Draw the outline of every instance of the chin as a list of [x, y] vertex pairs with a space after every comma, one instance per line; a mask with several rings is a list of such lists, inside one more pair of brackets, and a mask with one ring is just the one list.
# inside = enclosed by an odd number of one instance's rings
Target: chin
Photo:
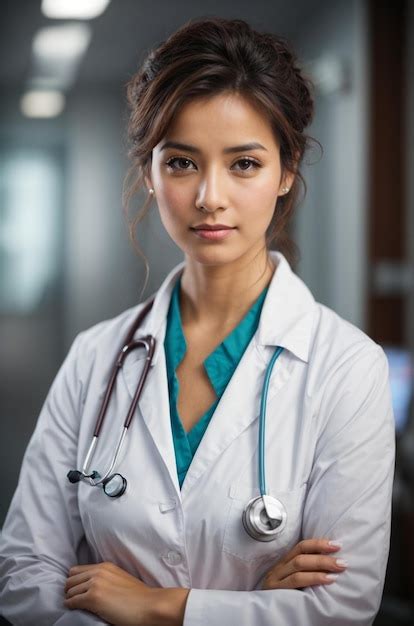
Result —
[[184, 251], [186, 259], [199, 263], [206, 266], [215, 266], [224, 265], [235, 262], [247, 252], [246, 250], [225, 249], [225, 246], [216, 245], [211, 247], [205, 246], [196, 248], [192, 247], [191, 248], [187, 247]]

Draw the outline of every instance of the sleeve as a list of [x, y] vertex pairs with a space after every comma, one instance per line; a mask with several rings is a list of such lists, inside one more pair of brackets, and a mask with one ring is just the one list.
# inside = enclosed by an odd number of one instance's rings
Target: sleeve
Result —
[[371, 625], [378, 611], [382, 595], [389, 549], [395, 450], [395, 435], [387, 356], [377, 343], [372, 349], [367, 350], [357, 359], [345, 359], [330, 377], [315, 417], [321, 424], [304, 507], [302, 538], [325, 537], [342, 542], [343, 547], [339, 556], [348, 560], [348, 567], [333, 584], [308, 587], [302, 590], [274, 590], [232, 591], [191, 589], [187, 601], [183, 626], [221, 625], [248, 626], [255, 624], [262, 626], [328, 626]]
[[49, 390], [24, 456], [17, 487], [8, 511], [0, 539], [0, 614], [17, 626], [59, 626], [105, 624], [91, 612], [66, 609], [63, 603], [65, 582], [70, 567], [81, 562], [82, 555], [88, 559], [88, 549], [84, 535], [77, 502], [77, 490], [70, 488], [66, 476], [69, 469], [76, 467], [79, 420], [82, 398], [82, 383], [78, 373], [80, 356], [79, 352], [83, 333], [80, 333], [75, 339]]

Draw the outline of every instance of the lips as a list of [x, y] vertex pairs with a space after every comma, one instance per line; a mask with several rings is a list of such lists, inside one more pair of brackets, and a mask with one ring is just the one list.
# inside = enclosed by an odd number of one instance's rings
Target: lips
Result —
[[233, 232], [237, 228], [227, 227], [213, 228], [202, 228], [198, 227], [191, 229], [196, 237], [210, 242], [219, 241], [232, 237]]
[[230, 230], [234, 228], [229, 226], [223, 225], [201, 225], [196, 227], [192, 227], [193, 230], [206, 230], [213, 231], [226, 230]]

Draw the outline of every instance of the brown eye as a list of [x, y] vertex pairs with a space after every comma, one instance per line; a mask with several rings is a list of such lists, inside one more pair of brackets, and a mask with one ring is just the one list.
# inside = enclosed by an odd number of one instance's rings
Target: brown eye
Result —
[[[166, 161], [166, 165], [173, 171], [184, 171], [192, 169], [188, 166], [193, 163], [191, 160], [185, 157], [173, 157]], [[243, 164], [243, 166], [238, 168], [240, 172], [250, 172], [263, 166], [260, 163], [254, 159], [245, 157], [238, 160], [235, 165], [239, 164]]]
[[187, 164], [192, 163], [191, 160], [184, 157], [173, 157], [167, 161], [166, 160], [166, 165], [167, 165], [173, 170], [185, 170], [190, 169], [187, 167], [176, 167], [175, 165], [176, 163]]
[[247, 158], [242, 158], [237, 161], [236, 164], [239, 163], [247, 164], [248, 167], [240, 167], [241, 171], [249, 171], [261, 167], [261, 164], [253, 159]]

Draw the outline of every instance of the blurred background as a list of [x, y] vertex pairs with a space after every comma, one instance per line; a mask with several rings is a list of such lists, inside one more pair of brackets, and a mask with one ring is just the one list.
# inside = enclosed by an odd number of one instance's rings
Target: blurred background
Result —
[[[414, 287], [414, 3], [409, 1], [327, 0], [190, 0], [69, 0], [1, 0], [0, 9], [0, 467], [3, 483], [0, 505], [0, 526], [4, 519], [17, 482], [22, 457], [48, 389], [76, 333], [99, 321], [112, 317], [153, 293], [171, 268], [182, 259], [181, 253], [165, 232], [155, 207], [140, 225], [138, 241], [150, 264], [149, 284], [140, 299], [145, 276], [143, 260], [133, 252], [122, 210], [122, 184], [128, 168], [126, 132], [127, 116], [125, 85], [149, 51], [190, 18], [215, 15], [248, 20], [258, 30], [269, 30], [289, 38], [315, 84], [316, 116], [308, 132], [320, 141], [325, 153], [309, 153], [303, 171], [309, 189], [292, 222], [291, 233], [301, 250], [301, 260], [294, 269], [320, 301], [357, 326], [382, 345], [388, 355], [396, 425], [397, 451], [391, 548], [383, 600], [375, 626], [414, 625], [414, 412], [413, 407]], [[137, 197], [133, 203], [137, 211], [145, 198]]]

